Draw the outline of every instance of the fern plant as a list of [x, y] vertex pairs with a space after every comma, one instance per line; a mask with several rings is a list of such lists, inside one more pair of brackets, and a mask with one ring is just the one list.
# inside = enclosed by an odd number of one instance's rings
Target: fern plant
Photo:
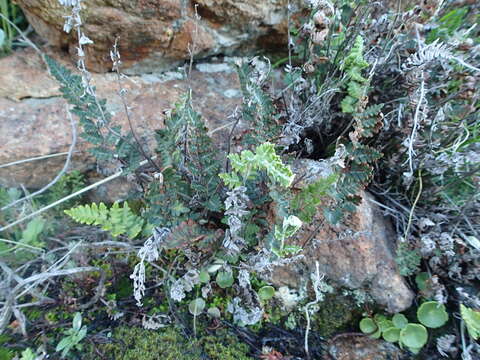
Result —
[[63, 96], [68, 102], [74, 106], [71, 112], [78, 116], [80, 124], [83, 129], [81, 137], [94, 146], [88, 150], [100, 161], [110, 161], [114, 159], [122, 160], [128, 166], [127, 170], [134, 170], [139, 164], [141, 157], [141, 153], [137, 146], [133, 145], [133, 134], [121, 135], [121, 126], [111, 124], [111, 116], [106, 107], [106, 100], [97, 98], [94, 94], [86, 92], [82, 82], [81, 76], [76, 75], [50, 57], [46, 56], [44, 57], [49, 68], [50, 72], [61, 85], [60, 90]]
[[279, 134], [280, 127], [275, 116], [275, 107], [271, 98], [264, 88], [264, 83], [268, 75], [268, 70], [260, 67], [265, 64], [260, 61], [255, 57], [251, 63], [244, 62], [236, 66], [243, 98], [241, 111], [241, 115], [244, 122], [253, 131], [248, 131], [242, 138], [243, 144], [249, 147], [260, 144], [270, 140]]
[[246, 181], [256, 176], [260, 170], [265, 170], [272, 183], [277, 183], [284, 187], [289, 187], [294, 179], [294, 175], [290, 167], [284, 164], [279, 156], [275, 152], [275, 146], [271, 143], [266, 142], [260, 145], [256, 148], [255, 153], [249, 150], [245, 150], [238, 154], [230, 154], [228, 157], [231, 162], [232, 170], [230, 173], [223, 173], [219, 175], [228, 187], [232, 189], [240, 186], [245, 185]]
[[361, 200], [359, 194], [373, 178], [373, 163], [383, 155], [378, 151], [364, 142], [380, 130], [382, 124], [380, 111], [384, 104], [373, 105], [365, 109], [368, 102], [367, 94], [369, 85], [369, 80], [362, 76], [361, 71], [370, 65], [363, 59], [363, 39], [359, 36], [342, 66], [348, 78], [348, 94], [341, 102], [342, 112], [353, 115], [353, 128], [348, 135], [350, 141], [341, 140], [345, 148], [345, 167], [337, 169], [342, 175], [331, 193], [337, 203], [334, 208], [326, 209], [325, 214], [328, 220], [333, 223], [340, 221], [346, 211], [353, 212]]
[[348, 94], [341, 102], [341, 108], [343, 113], [354, 113], [360, 105], [359, 103], [364, 99], [366, 90], [368, 86], [368, 79], [362, 76], [362, 70], [368, 67], [369, 63], [363, 58], [363, 52], [364, 48], [363, 39], [361, 36], [357, 36], [354, 44], [350, 52], [344, 61], [340, 68], [345, 71], [348, 80], [347, 89]]
[[327, 196], [331, 187], [338, 178], [338, 174], [332, 174], [326, 178], [322, 178], [308, 185], [297, 194], [296, 194], [291, 203], [292, 208], [298, 215], [301, 220], [308, 223], [312, 222], [318, 208], [321, 203], [323, 198]]
[[77, 222], [90, 225], [98, 225], [104, 230], [109, 232], [114, 237], [124, 234], [130, 238], [135, 238], [141, 231], [144, 225], [144, 220], [140, 217], [134, 214], [126, 202], [125, 201], [121, 207], [118, 202], [115, 202], [109, 209], [104, 203], [87, 205], [83, 205], [66, 210], [64, 212]]
[[187, 94], [177, 106], [170, 116], [165, 121], [165, 127], [157, 132], [156, 138], [158, 146], [157, 151], [162, 161], [163, 171], [163, 182], [151, 184], [147, 196], [147, 209], [145, 213], [149, 223], [159, 226], [174, 226], [188, 219], [195, 220], [206, 217], [207, 212], [220, 212], [223, 206], [220, 193], [221, 187], [221, 181], [218, 175], [222, 165], [218, 157], [218, 152], [207, 132], [206, 127], [201, 117], [192, 107], [191, 95]]
[[[243, 219], [250, 215], [247, 205], [250, 199], [247, 193], [249, 183], [256, 181], [265, 172], [268, 179], [266, 183], [270, 191], [269, 195], [275, 206], [277, 218], [283, 219], [282, 227], [274, 226], [267, 238], [267, 246], [276, 256], [282, 256], [292, 252], [285, 247], [285, 240], [300, 228], [301, 222], [298, 218], [289, 214], [289, 191], [284, 190], [290, 187], [295, 176], [289, 166], [284, 164], [280, 156], [276, 154], [274, 144], [266, 142], [258, 146], [255, 151], [245, 150], [238, 154], [230, 154], [228, 157], [231, 162], [232, 170], [228, 173], [223, 173], [219, 175], [229, 189], [228, 196], [225, 202], [228, 228], [223, 245], [232, 252], [237, 252], [245, 245], [244, 234], [245, 223]], [[296, 230], [292, 233], [289, 229], [291, 223], [295, 223]], [[259, 193], [257, 187], [255, 192]]]

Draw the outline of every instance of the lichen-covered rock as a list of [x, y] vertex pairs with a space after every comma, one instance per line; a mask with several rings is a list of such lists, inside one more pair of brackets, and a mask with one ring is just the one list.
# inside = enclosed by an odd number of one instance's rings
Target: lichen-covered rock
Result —
[[[366, 289], [376, 303], [385, 307], [389, 312], [401, 312], [410, 306], [414, 296], [405, 281], [399, 273], [393, 257], [394, 251], [395, 235], [388, 222], [374, 202], [372, 196], [365, 192], [362, 195], [362, 201], [355, 213], [347, 215], [342, 223], [334, 226], [328, 223], [322, 213], [322, 209], [318, 210], [312, 223], [303, 225], [301, 229], [289, 243], [303, 248], [301, 257], [296, 261], [280, 266], [276, 266], [270, 276], [271, 282], [277, 286], [287, 286], [291, 288], [300, 288], [306, 285], [310, 280], [310, 274], [315, 271], [316, 262], [319, 263], [320, 272], [325, 274], [325, 278], [335, 283], [335, 285], [352, 289]], [[314, 168], [315, 162], [311, 160], [303, 160], [295, 167]], [[328, 173], [326, 164], [319, 163], [316, 167], [324, 174]], [[315, 179], [307, 176], [311, 182]]]
[[[196, 1], [184, 0], [98, 0], [82, 2], [82, 16], [85, 34], [95, 43], [87, 47], [87, 66], [97, 71], [108, 71], [111, 67], [109, 52], [118, 36], [123, 65], [132, 73], [142, 73], [163, 68], [171, 68], [189, 57], [191, 49], [195, 57], [202, 57], [215, 54], [229, 54], [238, 49], [254, 49], [258, 45], [271, 47], [286, 43], [287, 25], [287, 0], [256, 1], [252, 0], [235, 1], [231, 0], [200, 0]], [[75, 34], [66, 34], [63, 30], [64, 15], [68, 15], [67, 10], [59, 4], [58, 0], [17, 0], [35, 30], [52, 45], [69, 50], [71, 54], [76, 54], [76, 43]], [[299, 9], [303, 1], [291, 0], [292, 8]], [[201, 18], [196, 19], [195, 10]]]
[[335, 339], [328, 349], [329, 354], [336, 360], [381, 360], [398, 359], [398, 360], [410, 358], [408, 355], [404, 357], [401, 350], [391, 343], [381, 340], [372, 339], [365, 336], [353, 336], [351, 335], [347, 337], [339, 337]]

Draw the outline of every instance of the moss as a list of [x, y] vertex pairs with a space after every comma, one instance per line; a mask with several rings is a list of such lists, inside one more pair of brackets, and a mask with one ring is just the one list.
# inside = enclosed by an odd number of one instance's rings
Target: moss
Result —
[[336, 294], [328, 294], [323, 302], [319, 303], [319, 311], [312, 316], [312, 324], [315, 330], [322, 336], [328, 337], [338, 332], [350, 329], [355, 328], [361, 316], [360, 309], [355, 304], [354, 299]]
[[213, 360], [247, 360], [252, 358], [246, 355], [249, 350], [247, 345], [239, 342], [237, 338], [229, 334], [224, 330], [220, 330], [216, 332], [215, 336], [208, 336], [204, 337], [199, 340], [206, 354]]
[[142, 329], [137, 327], [119, 327], [114, 332], [111, 343], [96, 345], [96, 348], [90, 347], [88, 354], [85, 359], [98, 359], [99, 352], [105, 359], [126, 360], [154, 360], [158, 359], [167, 360], [196, 360], [200, 359], [223, 360], [245, 360], [254, 359], [247, 356], [248, 348], [246, 344], [240, 343], [237, 338], [229, 334], [224, 330], [220, 330], [216, 331], [215, 335], [203, 336], [196, 340], [187, 338], [177, 329], [171, 327], [155, 331]]

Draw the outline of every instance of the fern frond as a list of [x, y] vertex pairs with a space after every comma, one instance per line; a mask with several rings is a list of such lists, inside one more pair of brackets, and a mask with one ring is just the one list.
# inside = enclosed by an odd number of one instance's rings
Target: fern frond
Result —
[[348, 80], [347, 87], [347, 94], [341, 102], [341, 108], [343, 113], [354, 113], [359, 110], [359, 106], [361, 105], [367, 89], [369, 80], [361, 75], [362, 70], [369, 66], [369, 64], [363, 57], [363, 49], [364, 51], [363, 39], [361, 36], [357, 36], [354, 44], [348, 55], [344, 60], [340, 68], [344, 70]]
[[102, 224], [106, 222], [108, 218], [108, 209], [104, 203], [100, 203], [98, 206], [95, 202], [90, 205], [82, 205], [63, 211], [68, 215], [77, 222], [82, 224], [93, 225], [98, 225]]
[[409, 71], [416, 67], [420, 67], [425, 66], [431, 62], [437, 59], [449, 59], [453, 56], [449, 49], [447, 44], [440, 42], [438, 38], [435, 41], [428, 45], [421, 48], [415, 53], [408, 57], [402, 67], [404, 71]]
[[215, 231], [204, 228], [197, 223], [191, 220], [181, 222], [177, 227], [173, 227], [161, 245], [166, 249], [180, 249], [195, 244], [197, 247], [202, 248], [210, 246], [212, 243], [217, 242], [223, 237], [223, 231], [219, 230]]
[[98, 225], [104, 230], [110, 232], [113, 237], [117, 237], [120, 235], [125, 234], [130, 238], [135, 238], [141, 231], [144, 224], [144, 220], [133, 213], [129, 207], [127, 202], [124, 202], [122, 208], [116, 201], [109, 210], [106, 205], [102, 203], [98, 205], [95, 203], [83, 205], [66, 210], [64, 212], [77, 222], [90, 225]]
[[68, 102], [74, 106], [71, 112], [78, 116], [80, 125], [82, 126], [83, 131], [80, 135], [81, 137], [95, 146], [88, 150], [99, 160], [106, 161], [112, 160], [116, 157], [123, 160], [129, 165], [127, 171], [137, 168], [143, 155], [135, 145], [131, 135], [121, 135], [121, 126], [110, 126], [111, 115], [106, 106], [106, 100], [97, 98], [94, 93], [86, 92], [82, 82], [82, 77], [73, 73], [50, 57], [46, 56], [46, 62], [52, 75], [61, 85], [60, 90], [63, 96]]
[[263, 143], [270, 140], [278, 134], [280, 130], [280, 126], [276, 123], [274, 115], [275, 109], [272, 99], [268, 93], [264, 90], [259, 82], [254, 80], [255, 77], [254, 70], [249, 63], [244, 62], [236, 67], [243, 97], [241, 116], [248, 127], [254, 130], [245, 134], [243, 139], [246, 145], [255, 145]]

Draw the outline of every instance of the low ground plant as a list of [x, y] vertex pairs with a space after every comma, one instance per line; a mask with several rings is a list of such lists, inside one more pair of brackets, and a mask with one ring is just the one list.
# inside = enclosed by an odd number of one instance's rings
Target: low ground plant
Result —
[[[359, 322], [362, 333], [389, 341], [425, 359], [451, 355], [473, 360], [478, 353], [480, 300], [478, 296], [479, 214], [479, 98], [475, 92], [479, 79], [479, 30], [475, 26], [475, 4], [457, 8], [450, 0], [435, 5], [415, 4], [404, 11], [382, 8], [380, 3], [323, 0], [309, 1], [300, 23], [289, 22], [288, 57], [278, 62], [286, 85], [278, 92], [271, 91], [272, 67], [268, 58], [255, 57], [232, 64], [238, 74], [243, 101], [229, 128], [228, 148], [219, 146], [210, 137], [204, 121], [193, 105], [191, 88], [168, 114], [163, 129], [156, 131], [156, 148], [152, 153], [136, 134], [131, 123], [128, 131], [113, 123], [105, 100], [97, 93], [85, 64], [85, 49], [91, 42], [82, 29], [82, 0], [59, 1], [70, 12], [64, 28], [78, 35], [78, 69], [74, 73], [47, 56], [45, 62], [79, 123], [79, 136], [91, 143], [90, 152], [97, 158], [97, 165], [117, 169], [101, 182], [124, 176], [139, 184], [137, 193], [122, 204], [64, 203], [95, 185], [84, 186], [81, 174], [71, 173], [37, 197], [15, 189], [0, 189], [2, 232], [0, 251], [11, 256], [0, 262], [5, 283], [0, 321], [0, 332], [5, 332], [9, 340], [0, 340], [0, 351], [28, 358], [45, 356], [55, 350], [72, 359], [87, 339], [102, 344], [97, 350], [127, 359], [151, 355], [151, 349], [164, 349], [166, 358], [209, 355], [209, 359], [276, 355], [275, 351], [241, 346], [215, 345], [200, 333], [206, 326], [234, 328], [248, 340], [272, 324], [300, 332], [302, 357], [320, 356], [323, 350], [312, 343], [326, 301], [339, 293], [319, 271], [312, 268], [311, 281], [305, 289], [274, 288], [266, 276], [273, 266], [292, 262], [302, 255], [302, 248], [289, 244], [299, 229], [320, 213], [333, 225], [341, 222], [357, 209], [363, 191], [370, 191], [395, 226], [398, 267], [425, 300], [415, 310], [418, 322], [409, 322], [409, 314], [386, 317], [380, 312]], [[185, 336], [198, 337], [202, 350], [170, 348], [170, 343], [182, 343], [178, 333], [168, 330], [157, 336], [166, 343], [160, 346], [152, 332], [146, 338], [124, 325], [109, 335], [105, 319], [120, 325], [138, 324], [151, 331], [178, 325]], [[296, 186], [305, 174], [293, 172], [297, 159], [312, 159], [330, 168], [329, 174], [302, 188]], [[7, 343], [38, 329], [50, 339], [12, 347]], [[114, 71], [121, 75], [121, 58], [116, 43], [111, 54]], [[129, 334], [139, 341], [124, 351], [110, 336], [129, 342]], [[65, 207], [54, 214], [43, 211], [65, 194], [58, 204]], [[349, 299], [368, 311], [368, 303], [348, 295]], [[64, 227], [51, 227], [49, 219], [56, 219]], [[233, 137], [240, 122], [246, 130]], [[47, 307], [51, 303], [60, 304], [54, 311]], [[85, 315], [72, 317], [72, 309]], [[446, 328], [440, 337], [435, 331]]]

